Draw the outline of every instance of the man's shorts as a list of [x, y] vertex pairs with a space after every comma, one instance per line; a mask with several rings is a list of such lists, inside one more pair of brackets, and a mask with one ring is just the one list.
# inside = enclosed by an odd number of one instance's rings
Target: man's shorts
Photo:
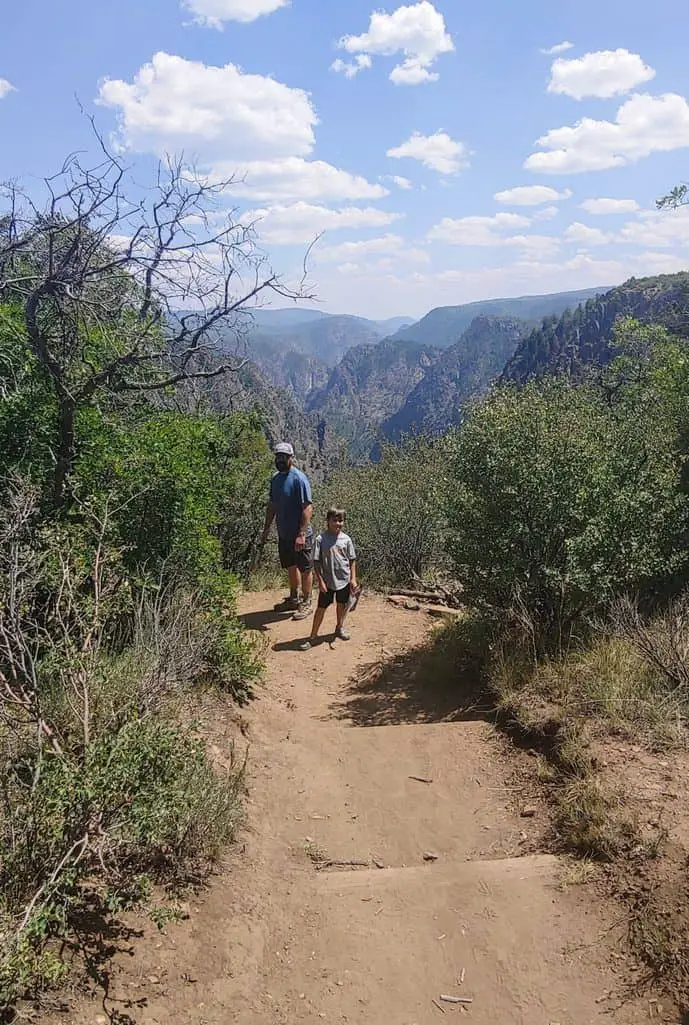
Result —
[[349, 602], [351, 591], [351, 583], [345, 587], [336, 591], [330, 589], [325, 592], [319, 592], [318, 607], [326, 610], [335, 600], [341, 605]]
[[305, 536], [305, 548], [296, 550], [296, 539], [287, 539], [279, 538], [278, 545], [280, 564], [283, 569], [289, 569], [295, 566], [303, 573], [311, 572], [313, 568], [314, 539], [312, 529]]

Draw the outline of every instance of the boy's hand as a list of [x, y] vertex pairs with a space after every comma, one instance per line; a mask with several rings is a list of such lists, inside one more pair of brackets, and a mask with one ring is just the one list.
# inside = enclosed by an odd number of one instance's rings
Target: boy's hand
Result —
[[328, 589], [327, 585], [324, 580], [323, 580], [319, 578], [318, 582], [319, 588], [320, 593], [327, 593]]

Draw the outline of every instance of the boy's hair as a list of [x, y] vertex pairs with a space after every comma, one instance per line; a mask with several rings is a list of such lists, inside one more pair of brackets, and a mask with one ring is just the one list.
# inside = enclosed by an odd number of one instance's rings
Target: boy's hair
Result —
[[346, 520], [346, 513], [344, 509], [338, 508], [333, 507], [328, 510], [326, 518], [327, 523], [332, 519], [341, 517], [343, 521]]

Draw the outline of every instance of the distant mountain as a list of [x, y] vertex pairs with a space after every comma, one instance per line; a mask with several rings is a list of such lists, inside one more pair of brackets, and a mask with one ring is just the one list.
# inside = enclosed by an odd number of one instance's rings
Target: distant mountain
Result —
[[[318, 321], [332, 318], [341, 319], [343, 315], [326, 313], [324, 311], [297, 306], [279, 309], [265, 308], [255, 309], [252, 313], [253, 326], [249, 330], [249, 334], [280, 334], [297, 330], [304, 325]], [[368, 325], [371, 329], [378, 332], [381, 337], [390, 335], [402, 328], [414, 323], [414, 318], [406, 316], [396, 316], [385, 320], [376, 321], [361, 317], [352, 318]]]
[[302, 406], [313, 391], [324, 386], [328, 382], [329, 366], [316, 356], [285, 347], [282, 338], [267, 336], [257, 336], [249, 342], [248, 349], [253, 361], [259, 368], [267, 381], [279, 388], [286, 388]]
[[398, 316], [383, 320], [374, 322], [381, 331], [384, 336], [389, 336], [402, 329], [416, 322], [413, 317]]
[[295, 449], [298, 465], [306, 471], [315, 482], [321, 482], [333, 467], [341, 464], [345, 447], [318, 414], [310, 414], [304, 411], [289, 390], [274, 386], [254, 363], [248, 362], [238, 372], [220, 376], [197, 384], [194, 394], [190, 394], [188, 401], [194, 401], [202, 408], [207, 406], [220, 413], [232, 411], [256, 412], [260, 416], [265, 434], [271, 446], [282, 439], [291, 442]]
[[529, 322], [534, 326], [546, 316], [561, 314], [565, 309], [573, 307], [605, 290], [598, 288], [549, 295], [480, 301], [458, 306], [436, 308], [419, 321], [398, 331], [393, 337], [397, 340], [404, 339], [446, 348], [456, 343], [477, 316], [494, 316], [508, 318], [516, 318]]
[[520, 382], [549, 373], [563, 372], [575, 374], [587, 365], [607, 363], [614, 354], [609, 346], [616, 321], [622, 316], [633, 316], [642, 321], [652, 321], [663, 325], [674, 333], [689, 335], [689, 272], [630, 280], [573, 310], [568, 310], [559, 317], [550, 317], [523, 339], [504, 371], [503, 380]]
[[311, 395], [307, 403], [307, 410], [318, 415], [331, 432], [347, 441], [351, 458], [360, 459], [368, 456], [379, 435], [379, 425], [404, 404], [409, 394], [422, 379], [439, 355], [439, 350], [412, 342], [388, 340], [351, 349], [331, 372], [326, 385]]
[[293, 330], [301, 326], [323, 318], [328, 315], [323, 311], [297, 306], [278, 309], [266, 308], [258, 308], [251, 311], [252, 325], [249, 329], [249, 334], [257, 333], [264, 334], [270, 334]]
[[492, 316], [482, 316], [474, 319], [459, 341], [443, 351], [409, 395], [403, 405], [382, 424], [382, 432], [388, 440], [398, 441], [403, 434], [418, 433], [429, 435], [439, 434], [460, 421], [462, 412], [468, 400], [486, 393], [494, 379], [500, 375], [506, 363], [513, 355], [520, 341], [528, 331], [529, 323], [517, 319]]
[[334, 367], [350, 349], [362, 345], [373, 344], [381, 340], [383, 332], [372, 322], [358, 317], [342, 315], [322, 317], [317, 320], [302, 325], [297, 329], [280, 335], [280, 340], [285, 347], [316, 356], [329, 366]]

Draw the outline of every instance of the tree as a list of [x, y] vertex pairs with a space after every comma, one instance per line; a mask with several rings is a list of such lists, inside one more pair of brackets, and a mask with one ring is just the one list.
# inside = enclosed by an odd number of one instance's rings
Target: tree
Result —
[[[99, 137], [103, 159], [91, 168], [72, 155], [57, 175], [43, 180], [48, 199], [41, 205], [16, 183], [1, 187], [8, 211], [0, 218], [0, 323], [37, 361], [52, 386], [57, 406], [54, 450], [55, 464], [52, 499], [57, 508], [69, 503], [69, 478], [75, 463], [75, 423], [79, 410], [105, 400], [165, 390], [186, 379], [218, 377], [242, 367], [241, 340], [251, 308], [272, 292], [291, 299], [307, 298], [303, 281], [296, 291], [285, 286], [269, 267], [258, 246], [252, 224], [242, 224], [233, 212], [223, 218], [219, 203], [232, 181], [209, 183], [181, 161], [161, 162], [155, 184], [137, 199], [135, 185], [123, 164], [109, 153]], [[236, 338], [235, 354], [221, 361], [210, 359], [221, 333]]]

